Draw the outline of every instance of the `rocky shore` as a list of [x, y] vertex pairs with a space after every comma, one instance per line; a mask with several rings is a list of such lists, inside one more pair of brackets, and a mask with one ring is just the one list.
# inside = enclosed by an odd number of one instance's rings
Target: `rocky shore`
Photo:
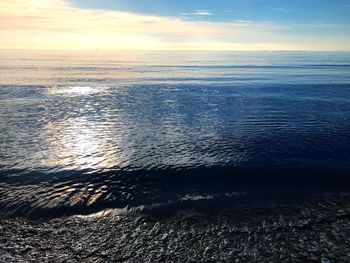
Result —
[[32, 221], [22, 218], [0, 218], [0, 262], [323, 262], [350, 262], [350, 197], [344, 197], [338, 198], [331, 198], [326, 201], [309, 201], [297, 206], [280, 206], [271, 208], [248, 209], [224, 212], [217, 215], [201, 215], [188, 212], [183, 212], [174, 217], [165, 219], [158, 219], [148, 216], [137, 216], [97, 215], [84, 217], [79, 216], [41, 221]]

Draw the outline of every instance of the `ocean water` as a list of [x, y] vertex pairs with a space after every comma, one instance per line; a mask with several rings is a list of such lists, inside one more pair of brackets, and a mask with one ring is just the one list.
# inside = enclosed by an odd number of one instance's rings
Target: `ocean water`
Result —
[[9, 216], [54, 217], [75, 214], [87, 214], [114, 209], [118, 211], [156, 211], [162, 214], [183, 209], [216, 210], [267, 202], [291, 201], [301, 197], [327, 193], [349, 193], [350, 186], [350, 53], [290, 52], [213, 52], [49, 51], [0, 51], [0, 214]]

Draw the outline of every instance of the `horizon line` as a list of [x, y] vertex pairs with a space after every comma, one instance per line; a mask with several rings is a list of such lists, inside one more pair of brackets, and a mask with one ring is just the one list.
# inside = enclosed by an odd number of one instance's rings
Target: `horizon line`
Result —
[[192, 52], [196, 51], [201, 52], [339, 52], [337, 53], [346, 52], [350, 52], [350, 50], [302, 50], [274, 49], [269, 50], [267, 49], [246, 49], [248, 50], [240, 49], [97, 49], [69, 49], [49, 48], [0, 48], [0, 51], [97, 51], [95, 52], [102, 51], [134, 51], [132, 52], [139, 51], [162, 51], [185, 52], [187, 51]]

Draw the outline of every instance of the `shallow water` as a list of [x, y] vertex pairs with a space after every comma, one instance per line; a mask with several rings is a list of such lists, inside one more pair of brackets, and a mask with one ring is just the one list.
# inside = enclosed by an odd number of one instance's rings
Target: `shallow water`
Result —
[[87, 214], [110, 208], [122, 208], [146, 210], [157, 207], [162, 211], [176, 210], [184, 208], [217, 209], [266, 202], [289, 201], [316, 193], [349, 192], [350, 149], [350, 53], [264, 52], [214, 52], [114, 52], [0, 51], [0, 213], [7, 215], [42, 216], [59, 216], [71, 214]]

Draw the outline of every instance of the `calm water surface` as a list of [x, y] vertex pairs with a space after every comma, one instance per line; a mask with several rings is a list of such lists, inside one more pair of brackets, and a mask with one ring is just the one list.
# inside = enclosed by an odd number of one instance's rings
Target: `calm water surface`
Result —
[[348, 192], [350, 171], [350, 53], [260, 52], [114, 52], [0, 51], [0, 214], [32, 216], [59, 216], [78, 213], [86, 214], [112, 208], [144, 209], [159, 207], [170, 210], [199, 207], [206, 208], [227, 207], [265, 200], [289, 199], [315, 192]]

